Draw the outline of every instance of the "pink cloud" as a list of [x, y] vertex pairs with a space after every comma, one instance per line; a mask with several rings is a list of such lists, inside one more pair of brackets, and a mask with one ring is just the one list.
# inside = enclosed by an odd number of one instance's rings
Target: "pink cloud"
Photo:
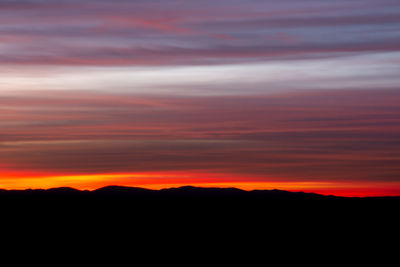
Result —
[[378, 90], [362, 91], [363, 98], [359, 98], [360, 90], [348, 91], [330, 91], [280, 95], [272, 97], [263, 96], [249, 97], [145, 97], [77, 93], [69, 97], [42, 95], [8, 98], [1, 102], [3, 130], [0, 134], [2, 148], [0, 154], [4, 164], [27, 170], [82, 173], [157, 171], [193, 171], [199, 170], [234, 174], [261, 181], [267, 177], [285, 177], [290, 180], [345, 180], [394, 181], [397, 176], [400, 155], [398, 137], [400, 133], [398, 104], [400, 96], [397, 90]]
[[[273, 4], [239, 2], [234, 6], [225, 1], [217, 3], [209, 1], [203, 2], [189, 1], [184, 5], [174, 1], [167, 4], [151, 5], [144, 2], [120, 2], [112, 5], [102, 0], [91, 5], [75, 1], [58, 5], [48, 1], [37, 3], [23, 1], [4, 4], [3, 14], [0, 18], [0, 23], [4, 26], [0, 30], [1, 35], [12, 41], [13, 45], [8, 47], [7, 53], [0, 54], [1, 64], [48, 65], [112, 65], [175, 65], [222, 64], [272, 60], [307, 59], [331, 56], [344, 56], [344, 54], [394, 52], [399, 50], [399, 39], [391, 33], [393, 27], [400, 23], [399, 16], [393, 11], [396, 3], [392, 1], [384, 1], [392, 8], [378, 9], [376, 1], [367, 1], [361, 6], [357, 3], [341, 3], [318, 6], [302, 3], [294, 8], [289, 0]], [[347, 10], [358, 7], [359, 14], [352, 14]], [[265, 38], [277, 41], [281, 44], [265, 42]]]

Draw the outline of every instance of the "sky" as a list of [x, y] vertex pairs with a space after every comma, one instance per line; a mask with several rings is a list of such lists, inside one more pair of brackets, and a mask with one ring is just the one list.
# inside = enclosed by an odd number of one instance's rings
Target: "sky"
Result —
[[45, 188], [66, 186], [89, 190], [108, 185], [134, 186], [157, 189], [186, 185], [256, 189], [277, 189], [349, 196], [400, 195], [400, 0], [282, 0], [278, 1], [266, 0], [130, 0], [1, 0], [0, 5], [0, 188], [12, 189]]

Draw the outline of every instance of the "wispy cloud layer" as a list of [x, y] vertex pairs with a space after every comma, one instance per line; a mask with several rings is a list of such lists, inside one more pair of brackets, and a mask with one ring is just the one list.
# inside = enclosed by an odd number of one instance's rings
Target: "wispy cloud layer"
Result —
[[301, 58], [352, 55], [361, 53], [394, 52], [399, 51], [400, 38], [398, 34], [400, 23], [400, 4], [396, 1], [339, 1], [324, 4], [319, 1], [297, 1], [287, 0], [278, 2], [262, 1], [246, 1], [241, 1], [182, 1], [121, 1], [111, 3], [107, 1], [21, 1], [3, 2], [0, 11], [0, 25], [1, 40], [0, 59], [5, 64], [87, 65], [180, 65], [215, 64], [237, 62], [247, 62], [291, 58]]
[[[0, 188], [6, 176], [20, 178], [27, 173], [69, 177], [73, 175], [92, 174], [105, 180], [103, 173], [170, 173], [199, 174], [203, 173], [213, 181], [262, 182], [273, 181], [305, 183], [399, 183], [400, 89], [400, 2], [396, 0], [353, 0], [319, 1], [193, 0], [80, 1], [76, 0], [5, 0], [0, 2]], [[6, 178], [10, 187], [13, 180]]]
[[176, 171], [203, 171], [239, 174], [266, 181], [274, 177], [283, 177], [294, 181], [303, 179], [324, 181], [337, 180], [345, 181], [364, 180], [394, 181], [398, 179], [399, 163], [400, 110], [398, 106], [400, 95], [398, 90], [346, 91], [315, 92], [258, 97], [141, 97], [126, 95], [110, 95], [78, 93], [68, 97], [47, 95], [3, 98], [0, 104], [2, 108], [1, 132], [2, 148], [0, 154], [3, 164], [26, 170], [35, 170], [39, 172], [82, 173]]

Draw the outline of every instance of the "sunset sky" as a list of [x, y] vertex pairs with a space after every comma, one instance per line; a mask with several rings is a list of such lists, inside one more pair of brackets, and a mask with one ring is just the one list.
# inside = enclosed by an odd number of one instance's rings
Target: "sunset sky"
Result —
[[82, 189], [92, 189], [109, 185], [121, 185], [151, 188], [165, 188], [186, 185], [241, 188], [246, 189], [278, 189], [350, 196], [400, 195], [400, 0], [339, 0], [333, 1], [311, 0], [112, 0], [0, 0], [0, 188], [12, 189], [43, 188], [66, 186]]

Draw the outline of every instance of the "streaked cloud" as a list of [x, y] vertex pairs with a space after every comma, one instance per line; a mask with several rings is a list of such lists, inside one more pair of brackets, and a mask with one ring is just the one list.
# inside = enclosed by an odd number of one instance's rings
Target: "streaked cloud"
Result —
[[76, 93], [67, 97], [48, 95], [4, 98], [1, 104], [2, 112], [1, 138], [3, 147], [0, 153], [3, 164], [9, 164], [19, 169], [68, 173], [139, 172], [185, 171], [190, 172], [199, 170], [243, 175], [259, 181], [271, 177], [284, 177], [290, 180], [339, 180], [348, 181], [367, 180], [396, 181], [399, 168], [399, 107], [400, 95], [398, 90], [338, 91], [312, 92], [269, 96], [181, 97], [165, 97]]
[[146, 178], [153, 184], [181, 184], [185, 181], [203, 184], [240, 185], [245, 188], [275, 184], [290, 188], [296, 185], [304, 189], [345, 190], [348, 195], [380, 187], [386, 194], [399, 183], [400, 85], [400, 3], [396, 0], [272, 1], [240, 0], [200, 1], [190, 0], [150, 1], [60, 0], [5, 0], [0, 2], [0, 177], [0, 186], [19, 186], [25, 182], [33, 185], [42, 179], [42, 186], [71, 183], [85, 188], [112, 183], [110, 175], [115, 175], [115, 182], [126, 184], [146, 184]]
[[[313, 57], [340, 56], [364, 53], [399, 52], [400, 37], [398, 33], [400, 25], [399, 15], [400, 5], [397, 1], [348, 1], [337, 1], [323, 4], [316, 1], [301, 2], [289, 0], [277, 2], [243, 1], [203, 1], [199, 3], [195, 1], [171, 1], [165, 2], [123, 1], [112, 4], [106, 1], [77, 2], [73, 1], [16, 1], [3, 3], [0, 12], [0, 32], [2, 36], [0, 58], [3, 64], [64, 65], [84, 65], [105, 66], [128, 65], [190, 65], [273, 60], [282, 58], [301, 59]], [[291, 40], [298, 40], [294, 44]]]

